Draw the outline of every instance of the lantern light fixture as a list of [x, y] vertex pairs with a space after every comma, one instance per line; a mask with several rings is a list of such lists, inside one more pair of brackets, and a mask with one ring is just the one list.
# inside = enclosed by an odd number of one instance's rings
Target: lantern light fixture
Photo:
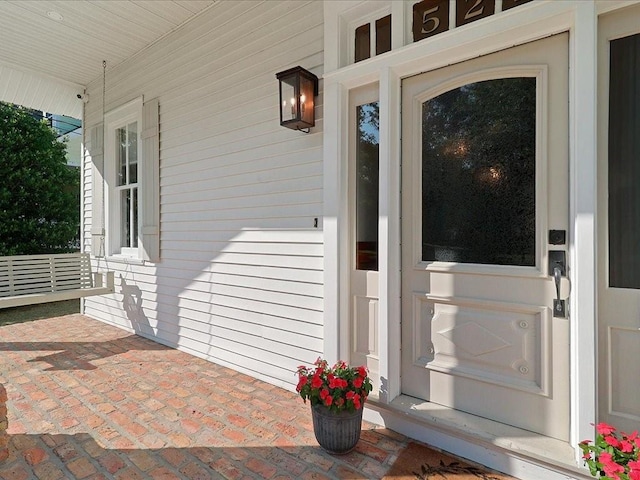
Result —
[[311, 127], [315, 126], [315, 98], [318, 94], [318, 78], [314, 74], [299, 66], [277, 73], [276, 77], [279, 81], [280, 117], [280, 124], [285, 127], [309, 133]]

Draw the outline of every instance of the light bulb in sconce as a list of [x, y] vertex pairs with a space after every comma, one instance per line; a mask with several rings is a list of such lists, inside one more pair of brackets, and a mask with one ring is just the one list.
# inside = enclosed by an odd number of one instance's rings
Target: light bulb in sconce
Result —
[[295, 99], [293, 96], [290, 101], [291, 105], [291, 114], [292, 118], [295, 118], [296, 116], [296, 108]]
[[305, 105], [306, 97], [303, 93], [300, 97], [301, 112], [301, 116], [304, 117], [305, 111]]

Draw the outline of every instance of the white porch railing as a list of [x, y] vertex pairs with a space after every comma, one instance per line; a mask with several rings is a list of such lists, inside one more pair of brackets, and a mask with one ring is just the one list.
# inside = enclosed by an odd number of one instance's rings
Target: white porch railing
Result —
[[78, 298], [88, 296], [105, 294], [114, 292], [114, 272], [92, 273], [89, 254], [83, 253], [70, 253], [72, 254], [28, 255], [0, 257], [0, 309], [10, 307]]

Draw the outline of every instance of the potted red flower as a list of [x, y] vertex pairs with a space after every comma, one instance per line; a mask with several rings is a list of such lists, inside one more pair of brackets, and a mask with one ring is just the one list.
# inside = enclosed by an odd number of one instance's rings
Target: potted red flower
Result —
[[347, 453], [353, 449], [359, 440], [364, 402], [373, 388], [365, 366], [351, 367], [344, 362], [339, 360], [331, 369], [326, 361], [318, 358], [312, 367], [300, 366], [297, 371], [298, 379], [297, 391], [305, 402], [309, 400], [311, 405], [315, 437], [321, 446], [330, 453], [339, 454]]
[[597, 436], [595, 442], [584, 440], [579, 445], [583, 452], [583, 459], [588, 466], [592, 476], [602, 479], [613, 480], [640, 480], [640, 463], [639, 459], [640, 449], [640, 437], [637, 431], [629, 434], [623, 432], [617, 433], [615, 428], [605, 423], [600, 423], [596, 426]]

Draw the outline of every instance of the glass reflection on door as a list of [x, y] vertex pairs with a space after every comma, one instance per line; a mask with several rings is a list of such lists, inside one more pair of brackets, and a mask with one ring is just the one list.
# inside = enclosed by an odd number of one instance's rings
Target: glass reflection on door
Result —
[[535, 266], [536, 251], [536, 79], [531, 77], [497, 79], [471, 83], [444, 93], [423, 103], [422, 108], [422, 260], [483, 264]]

